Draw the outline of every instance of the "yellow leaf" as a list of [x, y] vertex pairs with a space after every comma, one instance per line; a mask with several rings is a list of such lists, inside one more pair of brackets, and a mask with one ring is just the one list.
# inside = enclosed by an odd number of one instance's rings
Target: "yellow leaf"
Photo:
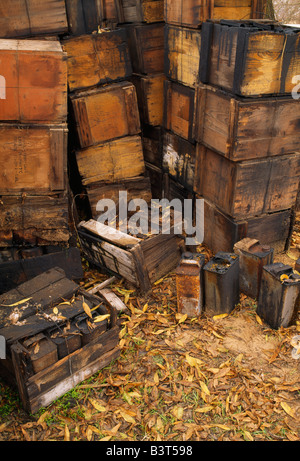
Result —
[[120, 414], [126, 422], [131, 423], [129, 424], [134, 424], [136, 423], [135, 419], [130, 415], [133, 413], [131, 412], [130, 411], [131, 414], [128, 414], [130, 413], [124, 410], [120, 410]]
[[103, 442], [108, 441], [113, 437], [111, 436], [106, 436], [102, 438], [101, 437], [100, 442], [102, 441]]
[[53, 312], [56, 316], [58, 313], [59, 312], [57, 307], [55, 307], [53, 308]]
[[280, 277], [280, 281], [283, 282], [285, 281], [283, 280], [287, 280], [289, 278], [288, 275], [284, 274], [283, 273]]
[[292, 409], [287, 403], [283, 402], [281, 402], [281, 406], [286, 413], [290, 416], [294, 418], [295, 418], [295, 410]]
[[215, 425], [210, 425], [210, 427], [217, 427], [221, 429], [226, 431], [230, 431], [231, 429], [231, 428], [225, 425], [219, 424], [213, 424]]
[[220, 339], [224, 339], [224, 338], [213, 330], [212, 329], [212, 334], [218, 338]]
[[187, 318], [187, 314], [183, 314], [177, 313], [176, 315], [176, 319], [178, 322], [178, 324], [180, 324], [184, 322]]
[[225, 318], [228, 316], [228, 313], [224, 313], [226, 314], [221, 314], [213, 316], [213, 320], [217, 320]]
[[83, 301], [83, 308], [86, 314], [91, 318], [92, 318], [92, 314], [90, 308], [87, 303]]
[[103, 321], [109, 318], [110, 318], [110, 314], [106, 314], [104, 315], [100, 315], [94, 318], [94, 323], [102, 322]]
[[258, 324], [263, 325], [263, 323], [260, 317], [256, 314], [256, 319], [257, 323], [260, 323]]
[[64, 436], [64, 441], [70, 441], [70, 434], [69, 429], [66, 423], [65, 427]]
[[205, 394], [210, 395], [210, 391], [209, 390], [204, 382], [200, 381], [200, 385], [202, 390]]
[[175, 406], [172, 411], [173, 415], [178, 419], [182, 419], [184, 410], [183, 407], [179, 406]]
[[252, 436], [248, 431], [243, 431], [244, 436], [247, 441], [254, 441], [253, 437]]
[[1, 304], [2, 306], [7, 307], [14, 307], [25, 303], [31, 299], [33, 298], [30, 297], [25, 299], [24, 299], [13, 304], [7, 305]]
[[148, 308], [148, 303], [146, 303], [143, 307], [143, 312], [146, 312]]
[[165, 278], [162, 278], [160, 279], [153, 283], [155, 284], [153, 285], [157, 285], [161, 283], [164, 279]]
[[206, 413], [212, 410], [213, 408], [213, 406], [209, 405], [205, 406], [200, 408], [198, 408], [194, 411], [201, 413]]
[[154, 375], [154, 380], [155, 384], [159, 384], [159, 377], [157, 371]]
[[100, 412], [104, 412], [108, 410], [105, 407], [95, 400], [91, 398], [89, 398], [89, 400], [92, 405], [96, 410]]

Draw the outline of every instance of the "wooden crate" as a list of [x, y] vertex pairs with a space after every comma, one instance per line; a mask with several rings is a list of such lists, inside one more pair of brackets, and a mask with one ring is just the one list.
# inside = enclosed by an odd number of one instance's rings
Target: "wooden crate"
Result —
[[300, 116], [300, 105], [291, 97], [274, 97], [252, 99], [234, 96], [229, 93], [214, 87], [202, 84], [196, 88], [196, 112], [195, 135], [196, 140], [232, 160], [238, 161], [266, 157], [299, 151], [300, 147], [299, 129], [298, 128]]
[[101, 0], [66, 0], [66, 8], [69, 30], [72, 35], [82, 35], [91, 33], [95, 31], [98, 31], [98, 27], [103, 19], [101, 7]]
[[107, 86], [79, 92], [70, 96], [73, 108], [77, 131], [81, 149], [111, 140], [129, 135], [134, 135], [140, 133], [140, 119], [138, 107], [136, 91], [134, 85], [128, 82], [121, 82]]
[[78, 231], [83, 252], [88, 261], [118, 276], [123, 277], [142, 292], [146, 292], [150, 290], [153, 283], [166, 275], [176, 267], [180, 258], [180, 251], [176, 235], [169, 235], [163, 234], [139, 236], [139, 238], [120, 231], [112, 227], [105, 225], [93, 220], [81, 223], [78, 227]]
[[22, 125], [3, 123], [0, 126], [0, 194], [21, 196], [24, 192], [33, 195], [40, 195], [58, 191], [64, 191], [66, 186], [67, 156], [67, 129], [66, 124], [48, 124]]
[[149, 23], [162, 22], [164, 19], [164, 0], [116, 0], [116, 6], [118, 13], [118, 23], [135, 23], [142, 22]]
[[92, 218], [96, 219], [99, 215], [99, 209], [97, 212], [97, 204], [99, 200], [106, 199], [112, 200], [115, 204], [117, 214], [119, 214], [119, 192], [127, 192], [127, 203], [134, 199], [144, 199], [150, 207], [152, 197], [151, 192], [151, 185], [148, 177], [140, 176], [135, 178], [122, 180], [116, 183], [110, 183], [110, 184], [102, 182], [89, 184], [86, 188], [90, 206]]
[[[259, 240], [264, 244], [271, 246], [276, 253], [281, 253], [287, 250], [289, 246], [292, 226], [294, 221], [294, 215], [292, 209], [263, 215], [257, 217], [241, 219], [234, 219], [223, 212], [206, 199], [204, 202], [204, 242], [213, 253], [224, 251], [232, 252], [235, 244], [246, 237]], [[196, 198], [201, 198], [197, 195]]]
[[128, 37], [128, 41], [130, 52], [133, 72], [137, 74], [145, 74], [164, 73], [164, 23], [157, 23], [155, 24], [135, 24], [126, 26]]
[[96, 145], [76, 152], [77, 165], [81, 176], [83, 185], [87, 185], [92, 183], [99, 182], [114, 183], [143, 175], [145, 171], [142, 143], [140, 136], [129, 136], [121, 138], [101, 144]]
[[209, 200], [233, 218], [241, 218], [245, 219], [267, 213], [289, 209], [295, 205], [298, 191], [300, 174], [300, 153], [294, 153], [271, 157], [267, 159], [251, 160], [240, 162], [234, 162], [198, 143], [197, 147], [194, 189], [195, 193]]
[[164, 117], [163, 124], [164, 128], [189, 141], [190, 142], [194, 142], [195, 136], [195, 125], [196, 121], [195, 114], [195, 89], [167, 80], [164, 83]]
[[65, 0], [44, 0], [41, 2], [38, 0], [10, 0], [9, 2], [2, 0], [0, 2], [0, 38], [28, 37], [36, 35], [51, 34], [59, 34], [66, 33], [68, 29]]
[[144, 156], [145, 161], [159, 168], [162, 168], [163, 148], [163, 128], [160, 126], [152, 127], [154, 126], [144, 125], [142, 128], [142, 140]]
[[165, 74], [170, 79], [191, 87], [195, 87], [195, 85], [199, 83], [200, 61], [201, 39], [201, 31], [192, 29], [169, 25], [165, 25]]
[[0, 120], [30, 123], [46, 122], [53, 123], [60, 123], [66, 121], [67, 117], [67, 70], [66, 55], [58, 41], [38, 40], [14, 40], [0, 39], [1, 90], [3, 94], [0, 100]]
[[163, 179], [164, 173], [162, 169], [150, 163], [146, 162], [145, 163], [146, 173], [150, 181], [151, 187], [152, 199], [155, 200], [161, 200], [163, 197]]
[[163, 197], [171, 201], [174, 199], [178, 199], [182, 201], [182, 202], [187, 199], [192, 200], [194, 200], [194, 193], [193, 193], [188, 190], [182, 185], [180, 184], [167, 173], [164, 173], [163, 178]]
[[140, 116], [140, 121], [144, 124], [155, 126], [161, 126], [163, 123], [164, 97], [164, 82], [166, 79], [165, 74], [141, 75], [134, 74], [131, 80], [135, 86], [137, 92], [137, 96]]
[[171, 132], [165, 132], [163, 146], [163, 170], [167, 173], [178, 183], [191, 192], [193, 191], [195, 171], [196, 151], [196, 146]]
[[300, 54], [299, 50], [300, 36], [300, 29], [279, 25], [250, 22], [227, 23], [221, 20], [220, 23], [205, 23], [202, 28], [202, 43], [200, 69], [200, 78], [202, 82], [216, 85], [236, 94], [248, 97], [276, 94], [290, 94], [295, 86], [294, 76], [300, 74]]
[[24, 194], [24, 196], [0, 196], [0, 246], [4, 247], [12, 245], [22, 245], [24, 244], [37, 245], [55, 244], [60, 243], [67, 244], [70, 238], [69, 215], [69, 208], [68, 197], [66, 193], [48, 196], [31, 196]]
[[[11, 384], [17, 387], [24, 409], [30, 413], [35, 413], [40, 409], [45, 407], [108, 364], [119, 355], [119, 328], [116, 323], [117, 317], [116, 310], [106, 301], [83, 290], [75, 283], [67, 279], [63, 271], [57, 268], [46, 272], [35, 278], [21, 285], [16, 289], [1, 296], [1, 305], [21, 302], [18, 307], [0, 307], [0, 333], [6, 340], [6, 360], [1, 360], [1, 375]], [[91, 317], [84, 311], [84, 302], [92, 312]], [[21, 327], [16, 320], [22, 321]]]
[[78, 37], [73, 37], [67, 38], [62, 41], [63, 47], [68, 56], [68, 83], [70, 91], [85, 89], [98, 85], [107, 84], [120, 80], [125, 80], [131, 76], [132, 72], [132, 68], [127, 38], [126, 29], [119, 28], [115, 30], [106, 30], [99, 34], [82, 35]]
[[210, 19], [220, 19], [241, 20], [253, 18], [254, 19], [264, 18], [265, 0], [226, 0], [228, 1], [220, 0], [165, 0], [164, 13], [165, 22], [171, 24], [197, 28], [204, 22]]

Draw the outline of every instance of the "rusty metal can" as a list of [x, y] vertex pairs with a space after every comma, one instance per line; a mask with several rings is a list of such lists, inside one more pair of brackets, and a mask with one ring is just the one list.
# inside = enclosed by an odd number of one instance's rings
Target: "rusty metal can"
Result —
[[283, 327], [285, 328], [293, 324], [296, 319], [300, 304], [300, 275], [294, 272], [292, 267], [279, 262], [264, 266], [262, 276], [260, 293], [256, 312], [260, 318], [264, 320], [271, 328], [276, 329]]
[[185, 253], [182, 258], [176, 270], [177, 305], [178, 312], [185, 314], [190, 318], [199, 317], [203, 308], [203, 268], [205, 261], [205, 256], [201, 254]]
[[234, 252], [239, 256], [240, 276], [240, 291], [246, 295], [256, 299], [258, 299], [259, 295], [263, 266], [268, 265], [273, 263], [274, 250], [269, 246], [261, 244], [257, 239], [245, 238], [238, 242], [234, 246]]
[[208, 313], [219, 314], [230, 313], [239, 302], [240, 297], [239, 286], [239, 256], [233, 253], [219, 252], [204, 266], [205, 307], [205, 309]]

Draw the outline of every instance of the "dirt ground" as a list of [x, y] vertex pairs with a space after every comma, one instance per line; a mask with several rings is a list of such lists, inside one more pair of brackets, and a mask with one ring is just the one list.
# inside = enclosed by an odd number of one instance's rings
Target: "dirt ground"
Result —
[[[33, 415], [26, 414], [23, 410], [17, 394], [0, 380], [0, 441], [7, 441], [72, 441], [79, 440], [98, 441], [300, 441], [300, 360], [293, 359], [291, 341], [294, 336], [300, 334], [300, 317], [296, 324], [286, 329], [273, 330], [256, 315], [256, 301], [241, 294], [240, 303], [232, 313], [226, 317], [202, 315], [199, 319], [188, 319], [177, 313], [175, 274], [171, 273], [154, 285], [150, 294], [141, 298], [124, 280], [112, 285], [113, 290], [127, 305], [128, 311], [120, 315], [120, 357], [88, 380], [82, 383], [46, 408]], [[292, 247], [287, 254], [277, 255], [275, 259], [293, 265], [299, 254], [300, 235], [296, 227]], [[91, 285], [107, 278], [106, 274], [88, 270], [82, 283]]]

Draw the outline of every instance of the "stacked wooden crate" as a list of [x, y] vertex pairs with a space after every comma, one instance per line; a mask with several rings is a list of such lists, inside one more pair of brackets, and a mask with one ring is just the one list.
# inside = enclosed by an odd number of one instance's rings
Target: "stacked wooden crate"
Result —
[[0, 223], [0, 248], [22, 245], [35, 245], [66, 244], [70, 238], [68, 204], [67, 165], [67, 70], [66, 57], [59, 42], [50, 40], [30, 40], [0, 39], [1, 94], [0, 105]]
[[234, 243], [247, 236], [271, 245], [278, 251], [283, 251], [288, 244], [299, 183], [300, 165], [300, 145], [299, 132], [300, 108], [297, 100], [292, 97], [293, 77], [300, 74], [299, 30], [267, 22], [243, 21], [206, 22], [202, 28], [202, 38], [200, 76], [202, 83], [196, 89], [194, 120], [194, 135], [197, 142], [194, 192], [205, 199], [205, 242], [215, 251], [231, 251]]
[[198, 122], [196, 118], [196, 88], [200, 81], [199, 75], [202, 35], [202, 24], [209, 19], [220, 18], [247, 18], [260, 15], [262, 7], [261, 2], [248, 0], [241, 2], [232, 1], [222, 2], [215, 0], [206, 1], [196, 0], [165, 0], [164, 15], [166, 24], [165, 29], [165, 74], [167, 78], [164, 93], [165, 100], [164, 121], [163, 162], [165, 193], [168, 198], [178, 197], [183, 198], [193, 197], [193, 188], [195, 171], [196, 149], [195, 127]]
[[[147, 202], [151, 200], [150, 182], [145, 176], [145, 166], [142, 147], [140, 119], [135, 86], [129, 81], [132, 75], [132, 68], [128, 44], [127, 33], [124, 27], [118, 27], [114, 29], [98, 27], [93, 33], [87, 33], [74, 36], [65, 37], [62, 42], [68, 57], [68, 76], [70, 111], [70, 127], [74, 121], [74, 131], [77, 137], [70, 156], [74, 156], [82, 184], [87, 193], [93, 219], [98, 216], [97, 203], [102, 199], [113, 199], [117, 204], [119, 191], [127, 191], [129, 201], [134, 198], [145, 198]], [[75, 160], [70, 157], [70, 164]]]

